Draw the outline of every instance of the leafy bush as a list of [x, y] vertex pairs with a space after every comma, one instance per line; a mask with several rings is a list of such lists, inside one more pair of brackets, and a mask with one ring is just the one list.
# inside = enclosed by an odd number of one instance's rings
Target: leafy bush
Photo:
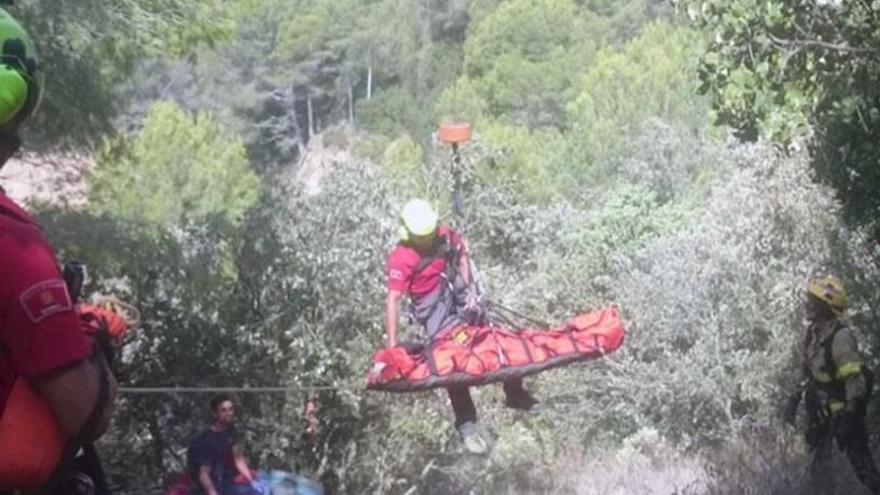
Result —
[[643, 122], [652, 117], [660, 118], [688, 129], [704, 129], [708, 118], [708, 103], [696, 94], [697, 86], [692, 76], [699, 52], [699, 35], [695, 31], [658, 21], [649, 26], [641, 35], [628, 43], [618, 52], [608, 48], [604, 49], [576, 87], [576, 97], [569, 106], [569, 124], [578, 140], [581, 162], [598, 168], [600, 180], [613, 173], [613, 159], [626, 149], [629, 139], [638, 135]]
[[202, 221], [215, 214], [231, 221], [238, 221], [260, 196], [260, 181], [250, 167], [242, 140], [233, 138], [210, 114], [192, 118], [173, 103], [157, 103], [152, 108], [139, 134], [133, 139], [118, 137], [107, 143], [98, 159], [94, 172], [90, 180], [89, 207], [98, 214], [108, 214], [132, 220], [144, 220], [166, 226], [180, 225], [189, 221]]

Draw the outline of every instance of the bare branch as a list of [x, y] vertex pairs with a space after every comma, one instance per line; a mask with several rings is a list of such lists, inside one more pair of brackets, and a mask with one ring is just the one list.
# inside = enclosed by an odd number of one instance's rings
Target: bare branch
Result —
[[779, 38], [771, 34], [768, 34], [769, 39], [778, 46], [788, 48], [818, 48], [845, 53], [876, 53], [878, 50], [871, 48], [861, 48], [848, 46], [845, 42], [836, 44], [817, 40], [790, 40]]

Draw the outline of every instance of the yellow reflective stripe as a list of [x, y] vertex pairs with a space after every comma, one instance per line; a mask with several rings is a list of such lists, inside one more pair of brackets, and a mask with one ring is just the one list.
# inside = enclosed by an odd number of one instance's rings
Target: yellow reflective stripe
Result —
[[831, 377], [828, 373], [822, 372], [813, 372], [813, 375], [816, 380], [817, 381], [821, 383], [827, 383], [831, 382]]
[[829, 407], [831, 414], [835, 414], [839, 413], [845, 409], [845, 402], [835, 400], [830, 402]]
[[861, 372], [861, 362], [851, 362], [845, 364], [838, 367], [836, 374], [836, 379], [844, 379], [857, 374]]

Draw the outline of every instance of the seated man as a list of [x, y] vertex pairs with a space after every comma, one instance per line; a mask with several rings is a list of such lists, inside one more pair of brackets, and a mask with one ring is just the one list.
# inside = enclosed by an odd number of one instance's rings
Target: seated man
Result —
[[[211, 426], [194, 438], [190, 444], [187, 453], [188, 473], [192, 481], [191, 493], [201, 495], [258, 495], [260, 492], [250, 486], [254, 479], [236, 440], [234, 427], [235, 407], [229, 396], [221, 395], [212, 399], [210, 404], [214, 420]], [[236, 484], [235, 480], [238, 475], [246, 484]]]

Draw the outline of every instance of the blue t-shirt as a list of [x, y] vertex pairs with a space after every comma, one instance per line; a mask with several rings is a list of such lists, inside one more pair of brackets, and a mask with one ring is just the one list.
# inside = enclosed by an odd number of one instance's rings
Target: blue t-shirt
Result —
[[205, 493], [199, 481], [198, 475], [200, 467], [207, 466], [210, 470], [210, 477], [216, 489], [221, 490], [225, 482], [231, 482], [235, 475], [235, 471], [227, 468], [227, 462], [231, 457], [231, 451], [236, 442], [234, 429], [216, 432], [210, 427], [192, 440], [187, 451], [187, 459], [188, 471], [192, 479], [192, 494], [201, 494]]

